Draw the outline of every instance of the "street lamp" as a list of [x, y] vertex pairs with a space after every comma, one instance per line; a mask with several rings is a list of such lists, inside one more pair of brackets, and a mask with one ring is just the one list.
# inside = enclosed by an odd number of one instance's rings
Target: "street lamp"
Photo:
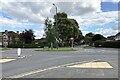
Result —
[[56, 10], [56, 30], [57, 34], [56, 43], [57, 50], [58, 48], [58, 29], [57, 18], [57, 7], [53, 2], [53, 6], [55, 6]]

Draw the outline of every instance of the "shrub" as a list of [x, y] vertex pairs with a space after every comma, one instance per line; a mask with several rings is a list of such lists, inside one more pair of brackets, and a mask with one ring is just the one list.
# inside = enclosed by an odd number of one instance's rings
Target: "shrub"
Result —
[[34, 43], [30, 44], [24, 44], [24, 45], [20, 43], [21, 44], [11, 43], [13, 44], [9, 44], [8, 47], [11, 48], [24, 48], [22, 47], [27, 48], [39, 48], [37, 47], [42, 48], [45, 46], [49, 46], [46, 44], [42, 44], [44, 43], [38, 44], [32, 44]]
[[8, 47], [9, 48], [22, 48], [23, 46], [23, 44], [19, 44], [11, 43], [13, 44], [9, 44]]
[[96, 47], [100, 47], [113, 48], [120, 48], [120, 41], [95, 41], [94, 47], [95, 46]]

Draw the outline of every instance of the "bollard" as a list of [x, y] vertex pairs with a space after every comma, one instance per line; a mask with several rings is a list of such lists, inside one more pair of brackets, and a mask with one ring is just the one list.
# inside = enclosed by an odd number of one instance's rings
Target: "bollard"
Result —
[[18, 48], [17, 53], [18, 57], [20, 57], [21, 53], [21, 48]]

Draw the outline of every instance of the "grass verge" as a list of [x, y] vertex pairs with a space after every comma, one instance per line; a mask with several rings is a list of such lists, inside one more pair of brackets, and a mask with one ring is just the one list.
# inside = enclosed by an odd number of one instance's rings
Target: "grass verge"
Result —
[[66, 52], [77, 51], [76, 49], [68, 48], [57, 48], [59, 49], [53, 48], [54, 49], [49, 48], [47, 49], [41, 48], [37, 50], [34, 51], [44, 51], [57, 52]]
[[92, 48], [92, 46], [86, 46], [83, 48]]
[[0, 48], [0, 50], [10, 50], [10, 48]]

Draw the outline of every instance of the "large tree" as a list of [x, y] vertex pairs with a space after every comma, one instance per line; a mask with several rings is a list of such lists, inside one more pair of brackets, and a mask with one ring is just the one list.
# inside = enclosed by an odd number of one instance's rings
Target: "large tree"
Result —
[[27, 30], [23, 31], [20, 35], [20, 40], [25, 43], [28, 44], [32, 43], [35, 39], [35, 37], [34, 33], [32, 29]]
[[93, 44], [93, 40], [92, 39], [94, 35], [91, 31], [90, 33], [87, 33], [84, 38], [85, 43], [89, 45], [92, 45]]
[[45, 34], [45, 35], [48, 45], [51, 46], [51, 50], [53, 46], [54, 41], [55, 43], [56, 34], [55, 27], [53, 27], [51, 19], [50, 21], [48, 17], [47, 20], [46, 18], [44, 25], [45, 23], [45, 30], [44, 28]]
[[97, 35], [94, 35], [92, 39], [94, 42], [98, 40], [105, 40], [106, 39], [103, 35], [99, 34], [95, 34]]
[[[56, 29], [58, 33], [59, 39], [63, 40], [62, 41], [62, 44], [67, 43], [70, 38], [70, 37], [74, 37], [75, 40], [79, 35], [80, 33], [79, 26], [76, 20], [74, 19], [70, 19], [68, 18], [66, 13], [64, 12], [60, 12], [58, 13], [57, 14], [57, 21], [56, 19], [56, 15], [54, 15], [54, 21], [55, 19], [54, 26]], [[56, 25], [56, 20], [57, 22], [57, 28]]]

